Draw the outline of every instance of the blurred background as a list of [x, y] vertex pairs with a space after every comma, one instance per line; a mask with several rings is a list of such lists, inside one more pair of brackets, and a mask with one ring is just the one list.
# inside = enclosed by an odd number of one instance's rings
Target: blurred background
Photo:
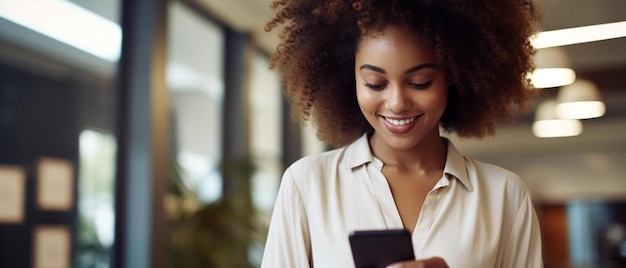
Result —
[[[269, 0], [105, 0], [0, 0], [0, 267], [255, 267], [259, 265], [269, 218], [283, 169], [301, 156], [330, 149], [316, 139], [312, 128], [291, 123], [277, 75], [266, 67], [277, 43], [276, 32], [266, 33], [262, 28], [271, 15]], [[538, 73], [532, 78], [543, 94], [533, 100], [529, 112], [514, 123], [501, 123], [495, 137], [479, 140], [462, 140], [447, 134], [464, 154], [508, 168], [522, 177], [530, 188], [541, 223], [546, 267], [626, 267], [626, 37], [626, 0], [536, 0], [544, 15], [540, 34], [534, 41], [537, 68], [549, 72], [545, 82]], [[602, 25], [581, 34], [560, 30], [594, 25]], [[569, 113], [574, 101], [583, 102]], [[596, 33], [607, 34], [591, 40]]]

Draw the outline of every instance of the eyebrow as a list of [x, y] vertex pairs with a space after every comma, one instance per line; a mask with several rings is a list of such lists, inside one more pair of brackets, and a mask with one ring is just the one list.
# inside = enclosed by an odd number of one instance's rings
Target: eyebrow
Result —
[[[405, 70], [405, 74], [409, 74], [426, 68], [432, 68], [437, 69], [437, 65], [430, 63], [424, 63], [426, 64], [422, 64], [409, 68], [406, 72]], [[367, 64], [365, 64], [360, 66], [359, 70], [367, 69], [384, 74], [386, 74], [385, 70], [379, 67], [373, 65]]]

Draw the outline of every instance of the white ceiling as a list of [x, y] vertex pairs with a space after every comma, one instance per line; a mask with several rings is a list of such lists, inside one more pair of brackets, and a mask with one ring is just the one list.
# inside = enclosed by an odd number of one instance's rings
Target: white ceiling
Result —
[[[596, 0], [592, 1], [584, 0], [538, 0], [537, 3], [544, 13], [544, 17], [541, 26], [543, 30], [551, 30], [575, 27], [598, 24], [621, 21], [626, 21], [626, 1], [614, 0]], [[626, 38], [617, 39], [576, 45], [564, 47], [570, 54], [574, 67], [580, 71], [598, 68], [607, 68], [619, 66], [623, 67], [626, 62], [626, 54], [624, 50], [626, 47]]]
[[[544, 14], [541, 26], [542, 30], [551, 30], [581, 26], [619, 21], [626, 21], [626, 1], [612, 0], [536, 0], [537, 4]], [[268, 51], [274, 50], [276, 43], [276, 32], [267, 33], [262, 29], [266, 21], [273, 15], [269, 8], [270, 0], [197, 0], [209, 8], [221, 20], [243, 31], [251, 32]], [[626, 54], [623, 49], [626, 45], [626, 38], [569, 46], [565, 47], [571, 55], [574, 67], [581, 70], [619, 66], [624, 66], [626, 62]]]

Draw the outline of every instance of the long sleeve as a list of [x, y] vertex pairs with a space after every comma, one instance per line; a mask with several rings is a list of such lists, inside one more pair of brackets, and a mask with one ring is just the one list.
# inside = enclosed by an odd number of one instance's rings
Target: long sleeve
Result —
[[518, 212], [510, 235], [505, 246], [504, 255], [501, 267], [525, 267], [534, 268], [543, 267], [542, 248], [540, 229], [538, 219], [531, 200], [529, 194], [527, 193]]
[[263, 257], [261, 267], [266, 268], [297, 267], [310, 267], [311, 248], [306, 213], [301, 194], [296, 185], [289, 168], [283, 176], [274, 209], [272, 215]]

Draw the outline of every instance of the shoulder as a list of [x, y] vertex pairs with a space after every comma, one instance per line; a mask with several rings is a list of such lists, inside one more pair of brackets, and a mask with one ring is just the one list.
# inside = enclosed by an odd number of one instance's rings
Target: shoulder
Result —
[[514, 201], [514, 203], [522, 202], [526, 198], [529, 193], [529, 191], [523, 179], [517, 174], [510, 170], [497, 165], [480, 161], [466, 156], [466, 165], [470, 179], [477, 187], [485, 189], [492, 193], [500, 193], [504, 195], [505, 200]]
[[285, 171], [284, 178], [289, 177], [298, 185], [309, 184], [315, 181], [325, 180], [332, 172], [340, 167], [345, 154], [345, 147], [321, 153], [305, 156], [292, 163]]
[[335, 168], [340, 161], [343, 154], [344, 154], [345, 148], [340, 148], [329, 151], [306, 156], [303, 157], [291, 164], [288, 168], [291, 172], [309, 171], [322, 170], [330, 168]]
[[481, 174], [484, 180], [501, 180], [510, 181], [514, 183], [519, 183], [523, 184], [523, 182], [517, 174], [510, 170], [495, 164], [483, 162], [475, 159], [471, 157], [465, 156], [466, 161], [468, 169], [472, 169]]
[[338, 171], [345, 148], [342, 148], [334, 150], [302, 157], [290, 165], [285, 171], [282, 178], [281, 187], [298, 193], [306, 205], [312, 196], [318, 196], [323, 192], [327, 191], [332, 182], [335, 178], [334, 174]]

